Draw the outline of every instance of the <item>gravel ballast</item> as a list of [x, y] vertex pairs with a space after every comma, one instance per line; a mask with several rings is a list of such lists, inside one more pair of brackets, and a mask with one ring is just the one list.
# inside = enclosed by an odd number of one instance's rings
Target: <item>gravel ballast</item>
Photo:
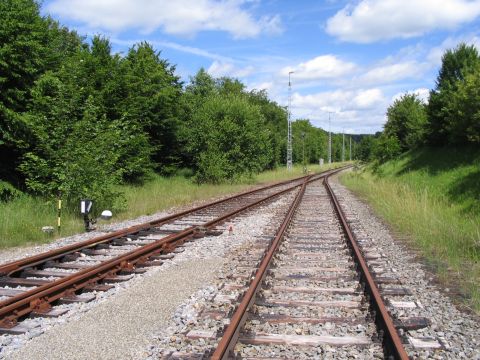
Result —
[[[206, 330], [217, 329], [222, 322], [200, 318], [200, 314], [217, 295], [235, 295], [234, 289], [226, 293], [221, 288], [226, 279], [231, 283], [230, 275], [244, 271], [228, 264], [228, 260], [240, 258], [256, 251], [251, 247], [256, 236], [258, 240], [273, 228], [271, 224], [277, 222], [285, 206], [286, 200], [279, 200], [256, 211], [238, 218], [227, 225], [233, 225], [233, 234], [229, 235], [228, 230], [218, 237], [207, 237], [185, 244], [184, 251], [167, 261], [162, 266], [150, 268], [145, 274], [135, 276], [132, 280], [114, 285], [114, 289], [97, 294], [97, 299], [89, 303], [66, 305], [71, 310], [60, 318], [26, 320], [37, 326], [26, 334], [19, 336], [0, 336], [1, 351], [0, 358], [18, 359], [156, 359], [169, 351], [192, 351], [202, 340], [187, 346], [181, 343], [180, 334], [193, 327], [204, 326]], [[449, 298], [440, 291], [429, 274], [406, 246], [394, 238], [388, 228], [373, 213], [370, 208], [351, 193], [334, 178], [330, 180], [332, 187], [351, 222], [354, 233], [364, 239], [368, 239], [367, 245], [374, 246], [376, 252], [381, 253], [393, 275], [400, 277], [403, 285], [413, 292], [407, 299], [420, 305], [413, 309], [393, 309], [394, 315], [428, 317], [432, 325], [409, 334], [417, 338], [429, 338], [440, 342], [444, 348], [438, 349], [408, 350], [414, 358], [427, 359], [480, 359], [480, 325], [477, 317], [458, 310]], [[10, 251], [0, 256], [0, 262], [46, 250], [90, 237], [95, 234], [86, 234], [61, 240], [45, 246]], [[111, 226], [111, 230], [147, 221], [149, 217], [144, 217], [137, 220]], [[333, 347], [332, 358], [338, 358], [339, 353]], [[152, 216], [158, 218], [160, 214]]]
[[[233, 233], [226, 231], [219, 236], [205, 237], [185, 244], [171, 260], [166, 260], [163, 265], [149, 268], [145, 274], [136, 275], [132, 280], [116, 284], [114, 289], [104, 292], [99, 292], [93, 302], [64, 305], [71, 311], [58, 318], [44, 318], [28, 319], [21, 324], [33, 328], [24, 335], [0, 335], [1, 352], [0, 357], [11, 359], [133, 359], [143, 358], [148, 355], [152, 336], [171, 322], [177, 308], [199, 290], [207, 286], [212, 282], [225, 260], [225, 255], [259, 233], [261, 228], [267, 226], [275, 215], [275, 208], [285, 206], [285, 201], [279, 200], [269, 205], [264, 205], [259, 214], [245, 214], [226, 224], [226, 228], [233, 227]], [[62, 240], [45, 247], [59, 246], [67, 240]], [[146, 218], [141, 218], [138, 222], [144, 222]], [[28, 253], [36, 251], [29, 248]], [[130, 221], [129, 226], [135, 223]]]
[[399, 300], [407, 300], [417, 305], [413, 309], [397, 308], [391, 310], [394, 317], [414, 317], [419, 316], [427, 318], [431, 321], [431, 325], [416, 331], [411, 331], [406, 335], [418, 338], [431, 339], [442, 344], [443, 348], [439, 350], [429, 349], [411, 351], [408, 355], [422, 359], [480, 359], [480, 322], [478, 316], [460, 311], [448, 296], [444, 295], [435, 283], [433, 278], [418, 261], [415, 254], [403, 243], [395, 238], [389, 229], [373, 212], [370, 207], [361, 201], [342, 185], [338, 181], [337, 177], [333, 177], [330, 182], [337, 197], [351, 224], [352, 229], [357, 239], [365, 239], [367, 243], [375, 253], [380, 253], [390, 272], [385, 274], [394, 276], [399, 278], [403, 286], [411, 291], [412, 295]]

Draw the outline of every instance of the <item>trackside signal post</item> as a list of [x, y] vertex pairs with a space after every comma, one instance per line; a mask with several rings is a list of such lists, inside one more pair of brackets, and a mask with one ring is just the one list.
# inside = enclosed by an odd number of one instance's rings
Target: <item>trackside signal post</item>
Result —
[[93, 203], [93, 201], [88, 199], [82, 199], [80, 202], [80, 212], [83, 216], [85, 228], [86, 231], [90, 231], [94, 229], [92, 225], [95, 223], [95, 220], [91, 219], [89, 216]]

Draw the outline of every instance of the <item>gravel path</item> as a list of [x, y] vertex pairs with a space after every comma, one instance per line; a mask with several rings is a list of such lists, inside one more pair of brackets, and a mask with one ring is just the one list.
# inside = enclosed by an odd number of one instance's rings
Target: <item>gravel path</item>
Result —
[[216, 269], [222, 261], [220, 258], [205, 260], [193, 260], [180, 263], [161, 272], [161, 276], [150, 276], [139, 282], [125, 291], [100, 304], [77, 320], [69, 322], [63, 326], [56, 326], [42, 336], [36, 338], [27, 343], [23, 348], [7, 357], [11, 359], [128, 359], [138, 359], [146, 356], [146, 346], [148, 342], [149, 334], [170, 319], [173, 312], [192, 292], [196, 291], [210, 281]]

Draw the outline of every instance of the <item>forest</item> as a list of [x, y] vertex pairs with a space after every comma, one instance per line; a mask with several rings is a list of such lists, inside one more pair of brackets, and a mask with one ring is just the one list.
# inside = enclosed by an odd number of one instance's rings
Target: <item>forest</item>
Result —
[[362, 137], [358, 149], [358, 158], [364, 161], [372, 161], [379, 165], [408, 151], [426, 147], [436, 148], [441, 147], [458, 148], [467, 147], [476, 148], [480, 142], [480, 56], [475, 46], [461, 43], [454, 49], [447, 50], [443, 55], [441, 68], [436, 79], [435, 88], [430, 91], [428, 103], [423, 102], [416, 93], [406, 93], [391, 104], [386, 113], [387, 119], [383, 131], [372, 136]]
[[[7, 201], [25, 193], [46, 198], [62, 197], [68, 206], [75, 207], [81, 198], [92, 198], [101, 206], [112, 207], [121, 195], [115, 185], [128, 183], [141, 184], [154, 172], [167, 176], [180, 173], [193, 177], [196, 182], [234, 182], [286, 162], [287, 109], [268, 98], [266, 91], [248, 90], [241, 81], [231, 78], [215, 78], [202, 68], [185, 84], [177, 74], [175, 65], [162, 58], [160, 52], [147, 42], [135, 44], [123, 55], [113, 53], [109, 39], [98, 35], [88, 40], [49, 17], [41, 16], [38, 3], [33, 0], [3, 0], [0, 5], [3, 20], [0, 27], [0, 201]], [[318, 163], [319, 158], [327, 159], [328, 133], [313, 126], [307, 118], [293, 122], [294, 162]], [[342, 135], [334, 134], [332, 158], [337, 161], [341, 158]]]

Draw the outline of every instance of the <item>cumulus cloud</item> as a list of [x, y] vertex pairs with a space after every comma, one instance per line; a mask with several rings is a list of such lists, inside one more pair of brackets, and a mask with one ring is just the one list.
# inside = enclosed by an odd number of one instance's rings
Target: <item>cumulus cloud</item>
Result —
[[396, 94], [392, 97], [392, 103], [397, 100], [401, 98], [403, 95], [408, 94], [416, 94], [423, 103], [427, 104], [429, 99], [430, 91], [429, 89], [425, 88], [419, 88], [414, 90], [405, 92], [401, 92]]
[[425, 65], [419, 63], [415, 61], [409, 61], [405, 62], [401, 62], [376, 66], [369, 70], [363, 75], [359, 79], [361, 83], [368, 84], [374, 84], [391, 83], [403, 79], [410, 78], [414, 78], [420, 76], [425, 68]]
[[245, 77], [251, 75], [254, 71], [253, 66], [239, 67], [231, 62], [224, 62], [215, 60], [211, 65], [207, 71], [210, 74], [215, 77], [221, 77], [225, 76], [237, 78]]
[[256, 18], [241, 6], [249, 1], [235, 0], [216, 1], [212, 0], [179, 0], [175, 1], [165, 0], [54, 0], [46, 6], [46, 10], [50, 13], [79, 22], [93, 31], [101, 30], [116, 33], [132, 29], [136, 29], [146, 34], [150, 33], [160, 28], [168, 34], [190, 36], [201, 31], [226, 31], [236, 38], [247, 38], [257, 36], [261, 33], [277, 34], [282, 31], [281, 18], [277, 15], [267, 16]]
[[384, 99], [383, 93], [378, 89], [369, 89], [364, 91], [359, 91], [355, 96], [352, 101], [357, 109], [370, 109], [376, 105], [382, 103]]
[[327, 33], [338, 38], [343, 41], [347, 41], [359, 43], [367, 43], [396, 38], [409, 38], [419, 36], [436, 29], [453, 29], [462, 24], [470, 22], [480, 15], [480, 1], [476, 0], [432, 0], [363, 0], [355, 5], [349, 4], [328, 20], [326, 28]]
[[376, 88], [371, 89], [347, 90], [339, 90], [322, 92], [313, 94], [303, 95], [295, 93], [292, 98], [292, 106], [300, 108], [310, 108], [326, 112], [331, 111], [339, 113], [349, 111], [365, 110], [374, 108], [379, 105], [383, 105], [386, 100], [381, 90]]
[[292, 110], [297, 118], [309, 118], [313, 124], [327, 130], [329, 125], [328, 120], [330, 111], [332, 132], [340, 132], [342, 129], [355, 128], [357, 133], [371, 133], [381, 130], [382, 126], [385, 121], [385, 111], [389, 101], [380, 89], [376, 88], [368, 88], [370, 89], [347, 90], [340, 90], [328, 91], [305, 95], [295, 93], [292, 98]]
[[322, 55], [301, 63], [295, 66], [289, 66], [282, 69], [280, 73], [284, 76], [288, 76], [289, 71], [293, 71], [295, 80], [305, 81], [309, 81], [325, 79], [335, 79], [347, 75], [356, 69], [356, 65], [353, 63], [344, 61], [333, 55]]

